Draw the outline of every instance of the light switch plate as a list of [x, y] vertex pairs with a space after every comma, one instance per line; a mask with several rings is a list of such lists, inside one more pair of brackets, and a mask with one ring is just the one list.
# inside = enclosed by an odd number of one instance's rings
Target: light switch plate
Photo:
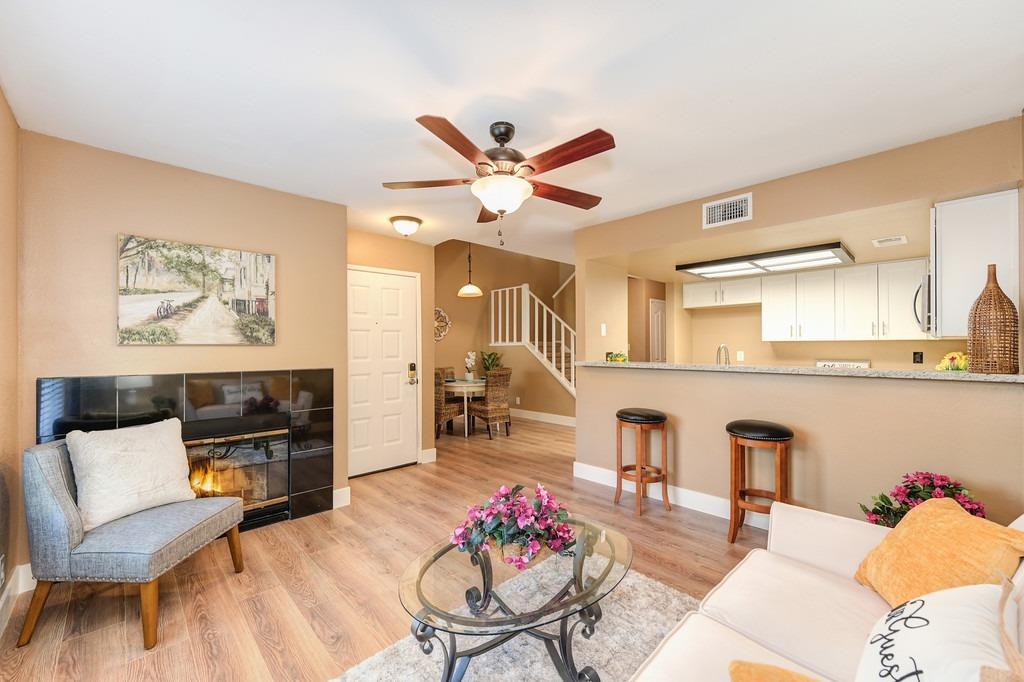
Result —
[[737, 362], [743, 362], [745, 359], [745, 352], [739, 349], [736, 353], [736, 358]]
[[600, 335], [603, 337], [607, 336], [607, 327], [606, 323], [601, 323], [600, 326]]

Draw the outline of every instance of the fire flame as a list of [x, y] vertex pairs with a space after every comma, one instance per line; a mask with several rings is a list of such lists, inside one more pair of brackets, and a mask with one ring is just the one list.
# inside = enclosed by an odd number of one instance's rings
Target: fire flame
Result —
[[218, 494], [220, 490], [217, 473], [214, 468], [212, 462], [207, 461], [193, 465], [190, 474], [190, 485], [197, 495], [201, 496], [210, 496]]

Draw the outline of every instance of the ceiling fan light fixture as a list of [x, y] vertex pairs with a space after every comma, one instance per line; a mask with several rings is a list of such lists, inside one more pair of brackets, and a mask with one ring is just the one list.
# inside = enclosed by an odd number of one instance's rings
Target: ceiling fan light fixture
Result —
[[476, 179], [471, 186], [471, 191], [481, 202], [486, 209], [492, 213], [503, 215], [511, 213], [517, 210], [527, 198], [533, 194], [534, 188], [529, 182], [520, 177], [503, 173], [496, 173]]
[[396, 231], [404, 237], [410, 236], [416, 232], [422, 223], [421, 219], [411, 216], [394, 216], [388, 219]]

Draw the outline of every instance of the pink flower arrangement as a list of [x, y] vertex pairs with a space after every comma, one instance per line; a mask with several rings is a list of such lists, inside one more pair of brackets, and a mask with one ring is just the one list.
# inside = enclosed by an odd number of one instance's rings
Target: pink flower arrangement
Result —
[[955, 499], [968, 513], [985, 519], [985, 504], [972, 499], [969, 492], [961, 482], [945, 475], [919, 471], [905, 474], [901, 482], [890, 491], [889, 496], [882, 493], [872, 498], [873, 505], [871, 509], [862, 504], [860, 506], [868, 522], [888, 527], [894, 527], [910, 509], [929, 499], [950, 497]]
[[572, 525], [568, 522], [569, 512], [538, 482], [532, 502], [523, 492], [524, 486], [518, 484], [512, 488], [501, 486], [485, 503], [467, 508], [466, 518], [451, 534], [450, 541], [461, 551], [475, 552], [489, 550], [489, 541], [502, 551], [506, 563], [521, 571], [545, 547], [567, 556], [576, 542]]

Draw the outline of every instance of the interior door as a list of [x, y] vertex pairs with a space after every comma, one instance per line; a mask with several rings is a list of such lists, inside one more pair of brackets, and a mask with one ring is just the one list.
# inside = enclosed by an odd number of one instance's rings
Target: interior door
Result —
[[835, 300], [836, 338], [842, 340], [872, 340], [879, 337], [879, 266], [871, 264], [836, 269], [835, 274]]
[[348, 475], [352, 476], [417, 462], [419, 451], [418, 385], [408, 375], [410, 363], [417, 363], [419, 344], [417, 296], [418, 281], [414, 276], [349, 268], [348, 274], [349, 420]]
[[796, 339], [796, 278], [794, 274], [768, 276], [762, 277], [761, 288], [762, 314], [762, 341], [791, 341]]
[[824, 270], [798, 273], [796, 277], [797, 307], [797, 338], [802, 341], [825, 340], [835, 339], [835, 306], [835, 269]]
[[666, 362], [666, 301], [657, 299], [650, 299], [650, 345], [649, 362]]
[[917, 320], [923, 315], [924, 298], [927, 294], [923, 289], [923, 278], [927, 271], [927, 262], [923, 259], [915, 260], [880, 263], [878, 269], [880, 320], [881, 324], [880, 333], [883, 339], [914, 340], [929, 338], [921, 329]]

